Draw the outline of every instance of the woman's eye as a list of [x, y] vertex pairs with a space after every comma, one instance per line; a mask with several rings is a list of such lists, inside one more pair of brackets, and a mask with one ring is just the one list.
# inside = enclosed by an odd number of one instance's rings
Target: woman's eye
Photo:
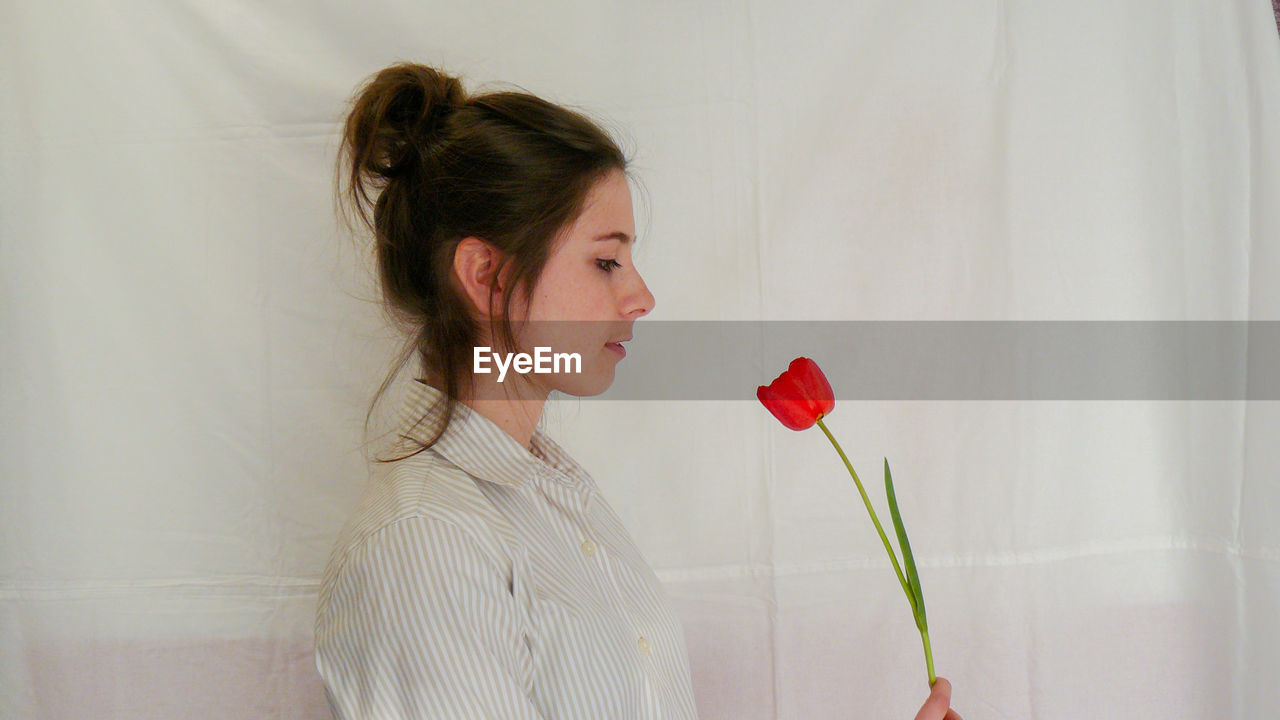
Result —
[[600, 269], [607, 273], [611, 273], [614, 268], [620, 268], [623, 266], [614, 259], [597, 259], [597, 264]]

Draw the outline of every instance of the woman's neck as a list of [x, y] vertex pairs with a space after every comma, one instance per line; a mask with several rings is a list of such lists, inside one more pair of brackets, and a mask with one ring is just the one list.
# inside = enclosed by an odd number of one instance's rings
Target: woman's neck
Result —
[[474, 376], [473, 396], [466, 404], [507, 433], [523, 447], [531, 451], [531, 438], [537, 426], [549, 392], [524, 381], [522, 376], [508, 377], [506, 382], [500, 383], [495, 380], [493, 374]]

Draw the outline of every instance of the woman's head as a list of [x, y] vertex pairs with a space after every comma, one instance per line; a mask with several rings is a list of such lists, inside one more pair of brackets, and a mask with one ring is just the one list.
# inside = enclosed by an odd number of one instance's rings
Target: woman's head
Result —
[[[631, 195], [625, 174], [615, 169], [593, 185], [580, 214], [556, 235], [549, 258], [541, 272], [528, 305], [519, 297], [514, 302], [514, 317], [519, 318], [518, 349], [529, 354], [539, 347], [557, 353], [571, 353], [581, 361], [574, 369], [546, 374], [530, 374], [517, 379], [535, 388], [534, 395], [544, 397], [552, 389], [579, 397], [601, 394], [613, 383], [615, 368], [625, 353], [617, 344], [631, 339], [633, 323], [652, 310], [655, 301], [634, 263], [635, 232]], [[460, 246], [455, 266], [473, 298], [479, 297], [482, 287], [474, 258], [479, 253], [480, 242], [468, 239]], [[476, 249], [467, 254], [464, 246]]]
[[[519, 347], [512, 318], [548, 305], [532, 299], [555, 248], [565, 246], [590, 199], [603, 197], [614, 210], [606, 220], [618, 220], [619, 182], [624, 190], [628, 160], [609, 136], [584, 115], [522, 92], [501, 91], [469, 96], [456, 78], [424, 65], [401, 63], [383, 69], [366, 82], [356, 94], [345, 123], [338, 159], [339, 201], [352, 205], [359, 220], [374, 232], [376, 264], [384, 299], [394, 319], [412, 335], [400, 360], [414, 353], [448, 399], [446, 419], [452, 416], [454, 403], [469, 393], [475, 346]], [[485, 291], [459, 277], [460, 259], [478, 251], [490, 258], [487, 266], [473, 277]], [[648, 292], [632, 269], [630, 317], [617, 317], [626, 335]], [[597, 243], [612, 257], [621, 252], [617, 241]], [[396, 372], [379, 389], [380, 396]]]

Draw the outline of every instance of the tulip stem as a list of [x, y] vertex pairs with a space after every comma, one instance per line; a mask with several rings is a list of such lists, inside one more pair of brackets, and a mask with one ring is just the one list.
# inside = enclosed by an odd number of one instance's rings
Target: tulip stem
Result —
[[[816, 422], [836, 449], [854, 480], [874, 524], [889, 555], [895, 571], [912, 608], [913, 615], [917, 613], [915, 600], [907, 581], [901, 569], [896, 556], [860, 480], [839, 444], [819, 417]], [[927, 635], [925, 641], [927, 650]]]
[[927, 663], [927, 667], [930, 687], [932, 687], [936, 681], [936, 677], [929, 638], [927, 630], [921, 630], [922, 640]]

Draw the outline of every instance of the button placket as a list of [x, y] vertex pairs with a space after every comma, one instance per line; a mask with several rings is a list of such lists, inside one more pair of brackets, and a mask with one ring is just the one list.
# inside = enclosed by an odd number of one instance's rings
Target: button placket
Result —
[[[601, 551], [597, 560], [598, 565], [607, 578], [618, 598], [623, 598], [624, 594], [617, 577], [607, 563], [601, 546]], [[582, 510], [584, 518], [584, 524], [588, 527], [592, 527], [591, 514], [588, 510], [593, 492], [590, 487], [581, 487], [577, 490], [582, 500]], [[652, 645], [642, 629], [637, 625], [633, 625], [638, 649], [645, 657], [651, 658]], [[585, 555], [592, 557], [596, 557], [596, 544], [584, 534], [582, 546]], [[640, 618], [628, 607], [625, 612], [635, 624]]]
[[[573, 487], [575, 493], [581, 500], [581, 504], [579, 508], [584, 526], [589, 529], [591, 525], [588, 513], [585, 511], [590, 499], [590, 490], [580, 487]], [[584, 531], [581, 544], [581, 548], [585, 556], [592, 557], [596, 556], [597, 547], [595, 543], [588, 532]], [[602, 557], [599, 561], [603, 561]]]
[[[597, 545], [585, 530], [579, 547], [586, 557], [595, 559], [596, 567], [608, 577], [610, 585], [620, 594], [621, 590], [617, 580], [609, 570], [602, 553], [597, 559]], [[571, 486], [573, 491], [581, 501], [579, 509], [584, 519], [584, 526], [591, 528], [589, 507], [592, 496], [592, 489], [582, 484]], [[635, 631], [638, 650], [646, 657], [651, 657], [652, 645], [641, 629], [637, 627]], [[554, 481], [563, 482], [570, 478], [553, 469], [548, 469], [545, 476]]]

